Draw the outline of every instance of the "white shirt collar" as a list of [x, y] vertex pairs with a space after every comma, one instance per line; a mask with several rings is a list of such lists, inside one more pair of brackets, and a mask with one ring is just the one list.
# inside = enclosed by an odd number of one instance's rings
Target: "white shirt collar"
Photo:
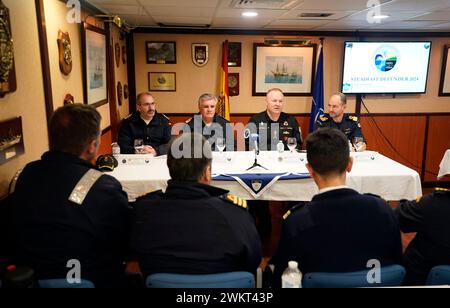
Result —
[[349, 188], [349, 187], [345, 185], [340, 185], [342, 186], [336, 186], [324, 188], [319, 190], [318, 194], [322, 194], [330, 191], [341, 189]]

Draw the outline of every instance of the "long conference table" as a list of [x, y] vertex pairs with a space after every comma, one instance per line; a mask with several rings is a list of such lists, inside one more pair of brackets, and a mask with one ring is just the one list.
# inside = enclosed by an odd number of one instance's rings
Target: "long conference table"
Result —
[[[253, 165], [255, 158], [254, 152], [241, 152], [214, 152], [212, 168], [213, 178], [212, 185], [228, 190], [233, 194], [248, 200], [254, 199], [263, 200], [290, 201], [310, 201], [314, 195], [318, 193], [318, 189], [312, 178], [309, 177], [306, 167], [306, 153], [286, 152], [280, 154], [274, 151], [262, 151], [258, 156], [258, 163], [266, 169], [259, 167], [247, 171], [246, 169]], [[347, 176], [347, 185], [361, 193], [370, 193], [378, 195], [387, 200], [414, 199], [422, 195], [420, 178], [417, 172], [376, 152], [367, 151], [351, 154], [354, 160], [353, 169]], [[128, 196], [130, 202], [135, 201], [136, 198], [149, 192], [162, 189], [164, 191], [170, 178], [165, 156], [153, 157], [149, 155], [118, 155], [119, 166], [108, 174], [119, 180]]]

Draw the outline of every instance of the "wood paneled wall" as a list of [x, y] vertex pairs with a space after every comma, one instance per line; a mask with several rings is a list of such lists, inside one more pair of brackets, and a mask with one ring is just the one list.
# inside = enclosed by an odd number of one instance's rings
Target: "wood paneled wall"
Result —
[[[368, 143], [368, 150], [376, 151], [417, 171], [421, 176], [423, 182], [437, 182], [436, 178], [439, 168], [439, 164], [446, 149], [450, 149], [450, 113], [446, 114], [375, 114], [371, 115], [363, 114], [360, 120], [362, 125], [363, 131]], [[302, 134], [304, 139], [308, 136], [310, 114], [295, 114], [296, 117], [302, 130]], [[252, 114], [231, 114], [231, 122], [236, 123], [248, 123]], [[188, 114], [165, 114], [171, 118], [171, 124], [184, 122], [192, 116]], [[441, 180], [445, 186], [450, 184], [450, 176]]]

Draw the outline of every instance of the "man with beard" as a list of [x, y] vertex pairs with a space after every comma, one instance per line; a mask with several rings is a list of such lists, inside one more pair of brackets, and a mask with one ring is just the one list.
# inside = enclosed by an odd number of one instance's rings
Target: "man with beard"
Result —
[[135, 140], [142, 139], [143, 147], [137, 154], [153, 154], [154, 156], [166, 154], [167, 152], [166, 146], [171, 137], [171, 128], [169, 119], [165, 115], [161, 114], [156, 111], [156, 103], [152, 94], [148, 92], [142, 92], [137, 97], [137, 103], [136, 107], [137, 111], [123, 121], [122, 125], [119, 132], [118, 143], [121, 149], [122, 154], [135, 154]]

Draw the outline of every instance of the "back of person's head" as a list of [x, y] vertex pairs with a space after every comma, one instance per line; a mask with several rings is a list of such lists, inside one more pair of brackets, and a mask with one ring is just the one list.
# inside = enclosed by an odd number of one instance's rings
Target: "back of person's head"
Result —
[[309, 135], [306, 140], [307, 160], [312, 169], [321, 176], [331, 176], [343, 174], [346, 170], [350, 159], [348, 139], [346, 137], [341, 131], [333, 128], [322, 128]]
[[169, 144], [169, 148], [167, 156], [167, 163], [170, 175], [172, 180], [190, 182], [197, 182], [201, 179], [207, 168], [211, 166], [212, 160], [211, 147], [209, 143], [202, 135], [195, 133], [184, 133], [175, 139]]
[[70, 104], [57, 109], [52, 116], [50, 121], [49, 136], [49, 146], [51, 151], [58, 151], [71, 154], [78, 156], [83, 153], [90, 143], [99, 137], [101, 117], [97, 110], [89, 105], [79, 104]]

